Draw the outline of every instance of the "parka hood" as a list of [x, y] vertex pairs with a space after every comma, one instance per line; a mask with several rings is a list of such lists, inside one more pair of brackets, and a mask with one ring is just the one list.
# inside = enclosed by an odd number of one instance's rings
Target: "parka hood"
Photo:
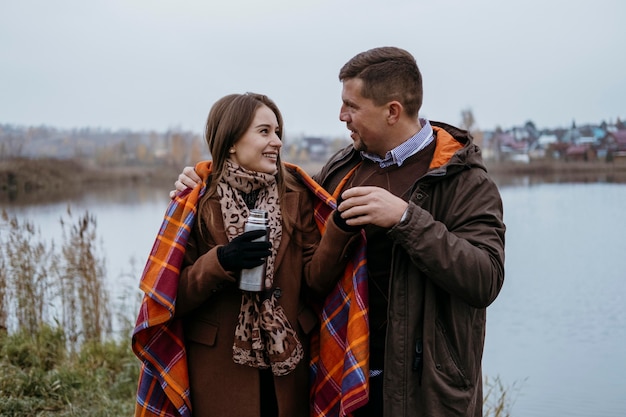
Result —
[[436, 170], [443, 169], [447, 172], [449, 168], [456, 167], [472, 167], [479, 168], [485, 171], [487, 170], [482, 159], [481, 152], [478, 146], [474, 144], [471, 134], [467, 131], [442, 122], [430, 121], [437, 143], [433, 158], [430, 165], [430, 170]]

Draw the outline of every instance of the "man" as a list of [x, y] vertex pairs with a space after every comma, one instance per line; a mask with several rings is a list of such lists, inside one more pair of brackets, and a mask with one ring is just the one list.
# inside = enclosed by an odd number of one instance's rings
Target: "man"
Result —
[[[422, 101], [422, 78], [414, 57], [403, 49], [383, 46], [360, 53], [345, 64], [338, 75], [343, 85], [340, 118], [351, 132], [353, 144], [334, 155], [314, 178], [331, 194], [344, 179], [336, 219], [346, 228], [364, 228], [367, 238], [370, 339], [370, 401], [355, 412], [354, 416], [482, 416], [482, 358], [485, 336], [486, 309], [497, 297], [504, 281], [504, 228], [502, 203], [497, 187], [488, 175], [479, 150], [468, 133], [449, 125], [429, 121], [418, 116]], [[181, 190], [195, 177], [187, 167], [175, 185]]]

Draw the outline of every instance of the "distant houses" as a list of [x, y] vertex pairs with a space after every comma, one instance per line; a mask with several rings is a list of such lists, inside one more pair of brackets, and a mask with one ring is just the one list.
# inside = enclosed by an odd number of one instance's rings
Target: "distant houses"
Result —
[[325, 161], [328, 156], [330, 143], [320, 137], [304, 137], [301, 141], [300, 147], [304, 154], [308, 156], [309, 160], [314, 161]]
[[610, 132], [609, 132], [604, 139], [604, 145], [607, 151], [606, 159], [609, 161], [614, 161], [618, 160], [622, 161], [626, 161], [626, 129], [622, 129]]
[[349, 139], [340, 137], [331, 138], [316, 136], [303, 136], [299, 138], [288, 138], [287, 143], [292, 144], [294, 149], [290, 154], [294, 156], [289, 159], [293, 162], [325, 162], [331, 155], [353, 142]]
[[[64, 130], [44, 126], [34, 127], [21, 127], [0, 123], [0, 160], [15, 158], [39, 158], [80, 159], [101, 166], [132, 165], [162, 165], [180, 166], [211, 157], [200, 134], [174, 129], [164, 132], [151, 132], [115, 131], [88, 128]], [[574, 122], [570, 128], [539, 129], [531, 122], [510, 128], [472, 132], [476, 142], [481, 148], [485, 160], [524, 163], [539, 160], [626, 162], [626, 124], [619, 120], [615, 123], [576, 126]], [[283, 150], [284, 160], [292, 162], [323, 162], [334, 153], [353, 142], [347, 137], [302, 136], [296, 137], [286, 137]]]
[[483, 148], [485, 159], [526, 163], [536, 160], [591, 161], [603, 161], [607, 162], [626, 161], [626, 125], [619, 121], [614, 124], [586, 125], [578, 126], [574, 124], [568, 129], [553, 129], [537, 130], [531, 122], [523, 126], [509, 129], [489, 132], [483, 132]]

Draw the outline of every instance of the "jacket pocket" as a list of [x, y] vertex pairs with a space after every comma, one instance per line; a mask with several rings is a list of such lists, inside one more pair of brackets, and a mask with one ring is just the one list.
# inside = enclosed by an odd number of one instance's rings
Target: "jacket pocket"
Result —
[[433, 356], [435, 360], [435, 368], [446, 376], [449, 385], [458, 387], [464, 390], [469, 389], [470, 383], [461, 366], [457, 353], [449, 339], [445, 328], [438, 319], [436, 323], [437, 330], [435, 344], [435, 351]]
[[193, 342], [203, 344], [209, 346], [214, 346], [216, 341], [218, 329], [219, 326], [215, 323], [202, 320], [194, 320], [186, 326], [185, 331], [186, 340]]

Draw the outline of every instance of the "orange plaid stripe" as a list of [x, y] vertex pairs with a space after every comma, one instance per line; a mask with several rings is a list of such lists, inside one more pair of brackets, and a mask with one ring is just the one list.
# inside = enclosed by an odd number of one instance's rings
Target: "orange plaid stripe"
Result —
[[[142, 362], [142, 366], [138, 386], [135, 416], [191, 417], [191, 407], [189, 383], [182, 325], [180, 321], [173, 318], [179, 276], [187, 240], [195, 219], [197, 204], [205, 189], [203, 184], [189, 191], [181, 192], [168, 206], [164, 218], [140, 280], [140, 288], [144, 293], [132, 339], [132, 347], [135, 354]], [[201, 162], [196, 167], [196, 171], [205, 180], [209, 177], [211, 162]]]
[[[365, 249], [365, 236], [361, 234], [361, 243], [353, 258], [344, 271], [344, 275], [319, 309], [321, 323], [319, 333], [312, 336], [311, 345], [311, 417], [334, 417], [345, 416], [367, 403], [368, 399], [369, 369], [369, 330], [367, 302], [368, 294]], [[289, 165], [318, 198], [315, 208], [315, 217], [322, 235], [325, 231], [325, 225], [336, 206], [336, 198], [344, 187], [346, 182], [357, 168], [353, 169], [342, 179], [333, 197], [298, 167]]]

